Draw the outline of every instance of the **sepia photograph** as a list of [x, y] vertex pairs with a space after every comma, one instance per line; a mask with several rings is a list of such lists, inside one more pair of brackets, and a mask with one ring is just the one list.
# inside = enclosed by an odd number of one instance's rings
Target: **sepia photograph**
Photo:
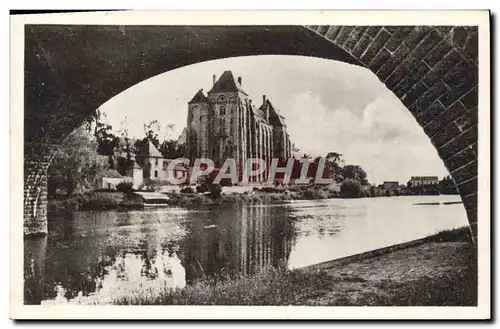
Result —
[[203, 318], [266, 319], [271, 318], [360, 319], [490, 319], [490, 96], [489, 11], [246, 12], [184, 11], [128, 11], [11, 15], [11, 301], [12, 319], [198, 319]]

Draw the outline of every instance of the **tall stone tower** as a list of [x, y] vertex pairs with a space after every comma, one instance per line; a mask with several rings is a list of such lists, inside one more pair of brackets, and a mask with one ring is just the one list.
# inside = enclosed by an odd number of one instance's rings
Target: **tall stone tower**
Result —
[[[256, 158], [263, 159], [268, 165], [273, 157], [286, 158], [291, 156], [291, 145], [284, 117], [264, 95], [262, 105], [257, 109], [242, 87], [242, 79], [234, 77], [231, 71], [225, 71], [218, 79], [213, 75], [213, 84], [206, 96], [200, 89], [188, 104], [188, 114], [186, 134], [186, 156], [192, 160], [198, 157], [211, 158], [219, 169], [228, 158], [235, 159], [240, 177], [242, 172], [243, 166], [248, 158]], [[252, 177], [252, 181], [263, 181], [266, 177], [266, 172], [257, 177]]]
[[246, 154], [244, 151], [246, 147], [246, 140], [245, 121], [246, 123], [245, 103], [248, 103], [248, 96], [242, 88], [242, 82], [241, 78], [235, 79], [231, 71], [225, 71], [218, 80], [214, 77], [214, 83], [208, 94], [209, 101], [212, 106], [212, 134], [211, 138], [212, 142], [212, 156], [217, 165], [222, 165], [227, 158], [231, 158], [235, 159], [237, 163], [243, 163], [246, 159]]
[[211, 111], [208, 99], [204, 94], [202, 89], [200, 89], [188, 104], [188, 113], [186, 135], [186, 156], [191, 159], [198, 157], [210, 157], [209, 147], [210, 148], [209, 124]]

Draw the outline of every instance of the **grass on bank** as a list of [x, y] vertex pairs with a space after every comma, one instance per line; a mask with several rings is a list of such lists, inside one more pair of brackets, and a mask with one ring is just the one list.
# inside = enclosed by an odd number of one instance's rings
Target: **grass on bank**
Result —
[[113, 303], [121, 305], [293, 305], [298, 305], [306, 298], [314, 294], [317, 289], [326, 288], [330, 283], [329, 277], [323, 273], [307, 273], [300, 271], [279, 270], [271, 268], [267, 268], [251, 276], [237, 275], [233, 277], [227, 277], [220, 281], [212, 279], [203, 279], [183, 288], [172, 289], [165, 287], [159, 290], [150, 289], [132, 292], [130, 295], [117, 298]]
[[[404, 306], [417, 305], [421, 306], [432, 305], [475, 305], [477, 301], [477, 268], [475, 262], [471, 260], [470, 264], [457, 271], [440, 273], [434, 276], [418, 276], [411, 281], [399, 282], [395, 280], [377, 281], [368, 281], [353, 274], [345, 276], [335, 276], [325, 270], [314, 271], [267, 268], [249, 276], [239, 275], [231, 277], [227, 276], [220, 280], [205, 278], [183, 288], [172, 289], [165, 287], [159, 290], [150, 289], [130, 291], [125, 296], [115, 297], [112, 303], [122, 305], [290, 305], [387, 306], [391, 305]], [[429, 238], [429, 241], [450, 242], [462, 242], [468, 237], [468, 227], [441, 232]]]

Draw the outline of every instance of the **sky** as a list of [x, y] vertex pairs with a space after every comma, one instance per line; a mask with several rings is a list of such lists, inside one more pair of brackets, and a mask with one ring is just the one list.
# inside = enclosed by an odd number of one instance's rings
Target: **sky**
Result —
[[[371, 183], [379, 184], [386, 180], [396, 181], [405, 184], [411, 176], [443, 176], [448, 174], [434, 147], [412, 115], [395, 95], [370, 71], [364, 68], [337, 61], [309, 57], [281, 56], [255, 56], [231, 58], [199, 63], [164, 73], [137, 84], [114, 97], [99, 108], [105, 116], [104, 120], [113, 126], [114, 130], [128, 129], [129, 136], [142, 138], [144, 134], [143, 125], [157, 119], [162, 127], [161, 137], [177, 138], [187, 123], [187, 104], [199, 89], [203, 88], [205, 93], [211, 89], [213, 73], [218, 77], [226, 70], [231, 70], [235, 77], [242, 76], [242, 88], [249, 94], [256, 106], [261, 106], [263, 93], [285, 117], [292, 142], [304, 153], [314, 156], [323, 156], [334, 151], [343, 154], [346, 164], [358, 164], [365, 170]], [[174, 131], [165, 129], [170, 124], [174, 125]]]

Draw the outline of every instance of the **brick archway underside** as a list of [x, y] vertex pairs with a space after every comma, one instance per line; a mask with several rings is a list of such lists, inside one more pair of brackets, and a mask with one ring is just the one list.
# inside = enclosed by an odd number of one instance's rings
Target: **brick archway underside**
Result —
[[473, 235], [477, 233], [477, 130], [478, 34], [477, 27], [427, 26], [218, 26], [113, 26], [25, 25], [25, 119], [24, 230], [26, 234], [46, 233], [46, 172], [53, 151], [65, 137], [93, 113], [103, 103], [131, 86], [161, 73], [198, 62], [229, 57], [272, 54], [301, 55], [337, 60], [369, 68], [403, 102], [429, 137], [457, 185], [466, 209]]

